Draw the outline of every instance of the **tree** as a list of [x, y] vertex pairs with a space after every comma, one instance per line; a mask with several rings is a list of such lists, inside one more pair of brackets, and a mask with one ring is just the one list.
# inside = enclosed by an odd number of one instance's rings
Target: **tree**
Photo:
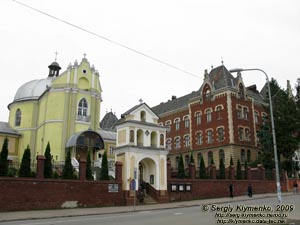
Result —
[[93, 180], [93, 178], [91, 166], [91, 159], [90, 152], [89, 150], [87, 156], [86, 171], [86, 179], [89, 180]]
[[233, 159], [231, 155], [230, 162], [230, 166], [234, 166]]
[[71, 161], [71, 155], [70, 150], [68, 150], [66, 159], [65, 160], [65, 164], [63, 168], [63, 178], [66, 179], [72, 179], [74, 178], [73, 173], [73, 167]]
[[107, 154], [105, 150], [104, 153], [102, 157], [101, 170], [100, 176], [100, 180], [109, 180], [108, 169], [108, 165]]
[[30, 166], [31, 160], [31, 154], [30, 149], [28, 144], [27, 147], [24, 152], [23, 155], [22, 159], [19, 173], [19, 177], [31, 177], [31, 170]]
[[183, 157], [181, 153], [180, 155], [178, 165], [178, 178], [185, 178], [185, 173], [184, 166]]
[[221, 179], [225, 179], [225, 165], [222, 157], [220, 157], [219, 168], [219, 178]]
[[201, 157], [200, 164], [200, 176], [199, 174], [200, 179], [206, 179], [207, 178], [206, 174], [206, 170], [205, 163], [203, 157]]
[[195, 162], [192, 151], [191, 153], [190, 160], [191, 161], [189, 162], [194, 164]]
[[8, 174], [8, 159], [7, 161], [8, 153], [8, 139], [9, 138], [5, 137], [0, 156], [0, 176], [7, 176]]
[[236, 178], [237, 180], [241, 180], [242, 178], [242, 173], [240, 160], [238, 158], [237, 165]]
[[50, 147], [50, 143], [48, 141], [44, 155], [45, 156], [44, 173], [44, 177], [47, 178], [51, 178], [53, 173], [52, 170], [52, 157], [50, 151], [51, 151]]
[[[299, 82], [296, 88], [297, 93], [295, 98], [292, 96], [290, 91], [282, 89], [278, 84], [276, 80], [272, 79], [270, 83], [271, 91], [272, 96], [271, 97], [273, 108], [274, 121], [276, 133], [277, 155], [278, 160], [280, 166], [280, 160], [282, 155], [288, 162], [285, 162], [286, 168], [289, 175], [291, 175], [292, 167], [292, 157], [296, 149], [298, 149], [299, 144], [300, 140], [300, 119], [299, 112], [300, 114], [299, 101], [300, 91]], [[265, 168], [268, 169], [272, 169], [274, 164], [270, 159], [274, 159], [274, 152], [272, 135], [271, 128], [271, 122], [270, 117], [266, 117], [263, 125], [261, 131], [267, 128], [270, 132], [261, 133], [260, 141], [263, 146], [263, 156], [262, 160]], [[266, 97], [266, 103], [269, 103], [269, 98], [270, 96], [268, 92], [265, 97]], [[270, 109], [268, 105], [265, 109], [269, 116], [270, 114]]]

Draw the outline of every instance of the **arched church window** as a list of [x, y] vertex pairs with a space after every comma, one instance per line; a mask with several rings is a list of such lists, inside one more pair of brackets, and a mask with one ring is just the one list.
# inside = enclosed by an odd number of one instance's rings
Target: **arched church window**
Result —
[[142, 123], [143, 122], [147, 121], [146, 120], [146, 112], [145, 111], [141, 111], [140, 115]]
[[151, 131], [151, 147], [152, 147], [156, 148], [157, 146], [157, 134], [154, 130], [152, 133]]
[[130, 138], [129, 138], [131, 143], [134, 143], [134, 130], [130, 130]]
[[85, 117], [87, 116], [88, 104], [85, 98], [82, 98], [79, 103], [78, 106], [78, 116], [82, 116]]
[[162, 134], [160, 134], [160, 146], [163, 146], [164, 144], [164, 135]]
[[20, 109], [17, 109], [15, 116], [15, 126], [20, 126], [21, 124], [21, 119], [22, 113]]

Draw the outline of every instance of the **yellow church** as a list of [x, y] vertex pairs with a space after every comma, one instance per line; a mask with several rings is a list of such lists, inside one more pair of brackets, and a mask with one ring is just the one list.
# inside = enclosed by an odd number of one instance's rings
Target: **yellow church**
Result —
[[13, 100], [8, 106], [9, 110], [9, 119], [8, 123], [0, 122], [0, 145], [2, 146], [4, 138], [7, 137], [9, 141], [9, 160], [20, 162], [24, 151], [28, 145], [31, 150], [31, 158], [34, 163], [37, 155], [43, 155], [48, 142], [50, 143], [53, 160], [59, 162], [64, 161], [66, 153], [70, 149], [72, 157], [76, 162], [81, 158], [86, 159], [87, 153], [90, 150], [96, 163], [105, 149], [111, 158], [113, 158], [112, 149], [115, 145], [116, 134], [110, 131], [100, 130], [100, 107], [102, 99], [101, 94], [102, 90], [99, 78], [99, 72], [89, 63], [85, 55], [79, 64], [76, 59], [75, 64], [70, 64], [64, 72], [60, 73], [61, 68], [56, 61], [49, 65], [49, 74], [43, 79], [33, 80], [24, 84], [17, 90]]

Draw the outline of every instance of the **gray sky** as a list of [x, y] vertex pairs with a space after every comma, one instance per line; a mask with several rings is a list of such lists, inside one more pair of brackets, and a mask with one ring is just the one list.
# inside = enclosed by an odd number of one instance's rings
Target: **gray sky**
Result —
[[[57, 60], [64, 72], [70, 62], [74, 63], [76, 59], [80, 62], [85, 52], [89, 62], [99, 69], [103, 100], [101, 107], [101, 119], [111, 109], [118, 116], [136, 104], [141, 97], [150, 107], [169, 100], [172, 95], [181, 96], [199, 89], [203, 81], [204, 70], [221, 65], [222, 57], [227, 70], [238, 67], [263, 69], [270, 77], [274, 77], [282, 87], [286, 88], [286, 79], [290, 80], [293, 88], [300, 75], [298, 68], [300, 57], [300, 1], [296, 0], [155, 0], [148, 1], [138, 0], [112, 0], [108, 1], [98, 0], [19, 0], [19, 1], [107, 38], [194, 74], [198, 77], [186, 74], [124, 48], [26, 8], [11, 0], [1, 0], [0, 29], [1, 38], [0, 47], [1, 76], [0, 89], [0, 121], [8, 121], [9, 112], [6, 106], [12, 102], [17, 89], [23, 84], [31, 80], [47, 78], [48, 72], [48, 65], [54, 61], [55, 56], [54, 52], [58, 52]], [[255, 84], [261, 88], [265, 80], [264, 74], [255, 71], [242, 73], [246, 87]]]

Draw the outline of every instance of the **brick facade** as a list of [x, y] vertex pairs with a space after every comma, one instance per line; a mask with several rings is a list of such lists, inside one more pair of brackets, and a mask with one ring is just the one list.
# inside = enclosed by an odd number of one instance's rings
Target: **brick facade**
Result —
[[[264, 103], [262, 96], [256, 89], [255, 85], [248, 88], [244, 86], [240, 73], [234, 78], [223, 65], [222, 66], [212, 69], [209, 75], [206, 71], [203, 84], [198, 91], [194, 91], [187, 95], [177, 98], [173, 96], [171, 100], [151, 108], [160, 116], [160, 123], [165, 126], [170, 127], [166, 137], [166, 147], [170, 149], [169, 156], [173, 170], [177, 170], [179, 154], [183, 154], [185, 168], [188, 168], [189, 157], [192, 153], [195, 160], [196, 170], [199, 169], [200, 158], [203, 157], [206, 167], [209, 165], [212, 157], [218, 170], [219, 167], [219, 158], [223, 157], [226, 167], [228, 167], [232, 156], [235, 166], [239, 159], [242, 164], [247, 160], [248, 164], [257, 159], [260, 146], [257, 137], [257, 131], [262, 123], [262, 119], [265, 112], [263, 107]], [[187, 145], [186, 136], [189, 136], [189, 145]], [[187, 124], [185, 121], [186, 117], [190, 120]], [[178, 146], [178, 139], [181, 139]]]

